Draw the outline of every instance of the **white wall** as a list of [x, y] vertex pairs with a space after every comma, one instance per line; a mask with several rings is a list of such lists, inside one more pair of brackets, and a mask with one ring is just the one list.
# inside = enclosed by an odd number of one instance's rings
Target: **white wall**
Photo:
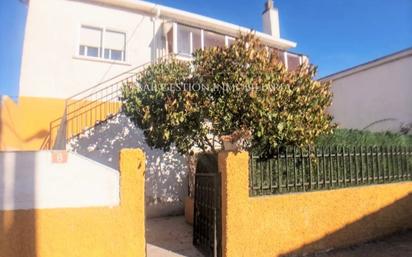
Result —
[[68, 149], [109, 167], [116, 169], [118, 166], [118, 157], [119, 151], [123, 148], [140, 148], [145, 152], [146, 158], [146, 171], [145, 175], [146, 179], [145, 191], [146, 199], [146, 215], [149, 217], [155, 217], [171, 215], [179, 215], [183, 214], [184, 208], [184, 200], [188, 193], [188, 164], [187, 159], [181, 155], [174, 148], [166, 152], [159, 149], [152, 149], [147, 144], [142, 130], [134, 126], [124, 114], [119, 114], [106, 122], [96, 126], [78, 137], [73, 139], [69, 142]]
[[70, 208], [85, 207], [108, 206], [118, 206], [120, 194], [119, 187], [119, 173], [115, 170], [95, 162], [73, 153], [68, 153], [67, 158], [67, 162], [61, 163], [53, 162], [53, 151], [39, 151], [37, 152], [0, 152], [0, 210], [34, 209], [51, 208]]
[[401, 124], [412, 123], [412, 56], [400, 59], [334, 80], [332, 86], [332, 90], [334, 95], [332, 107], [330, 108], [335, 120], [341, 127], [361, 129], [368, 127], [369, 130], [376, 131], [384, 131], [388, 130], [396, 132], [400, 130]]
[[[85, 1], [57, 0], [30, 0], [23, 51], [19, 95], [24, 96], [30, 96], [60, 98], [66, 98], [85, 89], [89, 88], [95, 84], [139, 65], [150, 62], [153, 56], [152, 49], [154, 29], [158, 39], [157, 48], [163, 46], [161, 21], [157, 21], [155, 26], [150, 16], [144, 14], [121, 9], [90, 4]], [[81, 25], [86, 25], [106, 28], [126, 33], [126, 64], [111, 63], [106, 61], [92, 61], [78, 56], [78, 44]]]

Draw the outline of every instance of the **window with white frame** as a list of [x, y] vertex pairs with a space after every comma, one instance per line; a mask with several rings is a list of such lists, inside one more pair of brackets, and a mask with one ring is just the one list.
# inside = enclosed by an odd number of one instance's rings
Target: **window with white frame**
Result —
[[206, 30], [177, 23], [173, 23], [173, 26], [169, 26], [166, 30], [167, 48], [168, 52], [177, 54], [183, 56], [190, 56], [198, 49], [202, 49], [210, 47], [219, 46], [221, 47], [226, 46], [228, 47], [234, 43], [236, 39], [233, 37]]
[[105, 30], [101, 28], [92, 27], [88, 26], [82, 26], [81, 28], [79, 50], [79, 55], [98, 58], [102, 58], [110, 60], [119, 61], [125, 61], [125, 45], [126, 37], [125, 33], [111, 30]]
[[87, 26], [83, 26], [81, 27], [80, 38], [79, 51], [79, 55], [93, 57], [101, 57], [102, 35], [102, 29]]
[[125, 61], [125, 40], [126, 38], [125, 33], [113, 31], [111, 30], [106, 30], [104, 36], [104, 58], [107, 59], [118, 61]]
[[196, 50], [201, 48], [201, 30], [187, 26], [179, 24], [177, 27], [177, 39], [178, 37], [177, 46], [177, 50], [178, 54], [186, 55], [190, 55]]

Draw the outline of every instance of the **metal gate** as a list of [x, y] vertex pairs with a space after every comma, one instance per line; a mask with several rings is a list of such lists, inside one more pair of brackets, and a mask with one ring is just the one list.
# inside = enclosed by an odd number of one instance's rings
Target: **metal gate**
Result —
[[221, 201], [220, 186], [221, 178], [220, 173], [196, 173], [195, 178], [194, 214], [193, 235], [193, 243], [206, 257], [221, 257]]

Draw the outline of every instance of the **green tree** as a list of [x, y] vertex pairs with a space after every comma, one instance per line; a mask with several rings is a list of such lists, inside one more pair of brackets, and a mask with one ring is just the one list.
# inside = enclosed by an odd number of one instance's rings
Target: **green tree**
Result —
[[124, 87], [123, 94], [124, 110], [134, 123], [144, 129], [148, 144], [154, 147], [168, 149], [173, 143], [181, 153], [187, 153], [196, 146], [204, 151], [216, 151], [222, 143], [221, 135], [231, 135], [235, 140], [239, 137], [247, 137], [241, 143], [244, 148], [252, 148], [269, 155], [275, 147], [282, 145], [311, 145], [319, 135], [330, 133], [333, 127], [330, 116], [326, 111], [331, 102], [330, 84], [313, 80], [316, 72], [315, 66], [303, 65], [296, 71], [288, 71], [277, 57], [277, 53], [269, 50], [251, 33], [240, 37], [229, 47], [215, 47], [197, 51], [191, 63], [170, 59], [150, 66], [142, 75], [138, 81], [139, 87], [132, 85]]

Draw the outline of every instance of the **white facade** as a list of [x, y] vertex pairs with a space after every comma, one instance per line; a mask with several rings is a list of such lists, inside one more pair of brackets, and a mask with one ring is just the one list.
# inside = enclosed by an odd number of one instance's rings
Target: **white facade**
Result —
[[412, 122], [412, 49], [409, 49], [335, 74], [322, 79], [324, 81], [332, 81], [333, 101], [330, 111], [334, 117], [334, 121], [338, 123], [340, 127], [346, 128], [365, 129], [376, 131], [386, 131], [399, 132], [402, 127], [410, 126]]
[[[30, 0], [23, 50], [19, 93], [19, 97], [35, 97], [65, 100], [75, 95], [74, 99], [81, 99], [87, 101], [113, 101], [119, 95], [110, 95], [115, 80], [119, 86], [126, 77], [132, 76], [145, 65], [157, 59], [171, 54], [186, 58], [191, 56], [195, 49], [202, 49], [212, 46], [227, 46], [241, 33], [249, 33], [249, 29], [232, 24], [191, 13], [139, 0]], [[150, 148], [146, 143], [142, 131], [134, 126], [125, 116], [118, 115], [99, 125], [88, 124], [94, 127], [69, 141], [70, 150], [102, 164], [107, 168], [117, 169], [117, 160], [120, 149], [127, 147], [138, 147], [144, 150], [147, 158], [146, 187], [147, 216], [152, 217], [157, 216], [183, 214], [184, 199], [187, 195], [187, 160], [173, 149], [167, 152]], [[277, 16], [271, 15], [266, 17], [264, 26], [272, 28], [271, 33], [255, 32], [263, 44], [278, 51], [287, 67], [293, 69], [303, 62], [303, 56], [286, 52], [290, 48], [296, 47], [296, 43], [280, 38], [279, 33]], [[82, 119], [80, 127], [84, 130], [82, 109], [75, 105], [70, 109], [70, 104], [65, 106], [67, 112]], [[93, 94], [101, 89], [102, 95]], [[104, 94], [110, 97], [98, 98]], [[272, 14], [276, 10], [266, 10]]]
[[114, 206], [118, 206], [120, 202], [120, 189], [119, 172], [115, 170], [76, 154], [68, 152], [66, 157], [58, 157], [60, 153], [49, 151], [41, 151], [37, 152], [0, 152], [0, 210], [38, 209], [53, 208], [69, 208]]
[[[85, 1], [63, 0], [30, 0], [23, 51], [19, 96], [26, 96], [60, 98], [67, 98], [98, 83], [132, 68], [150, 62], [159, 57], [171, 53], [177, 53], [179, 49], [178, 41], [168, 42], [172, 36], [176, 40], [178, 31], [177, 24], [186, 24], [200, 29], [202, 42], [206, 42], [208, 33], [212, 33], [222, 36], [224, 44], [240, 32], [246, 32], [250, 30], [235, 25], [198, 15], [138, 0], [105, 0]], [[109, 39], [111, 31], [125, 35], [124, 50], [124, 58], [118, 62], [105, 58], [106, 50], [110, 50], [113, 40]], [[96, 35], [85, 35], [84, 28], [101, 30], [100, 58], [81, 56], [90, 51], [79, 48], [83, 45], [92, 44]], [[293, 42], [276, 37], [258, 31], [256, 34], [267, 46], [285, 50], [297, 45]]]
[[[110, 8], [84, 2], [64, 0], [30, 0], [24, 44], [19, 95], [24, 96], [59, 98], [66, 98], [92, 86], [99, 82], [112, 77], [135, 66], [152, 61], [153, 32], [158, 30], [160, 25], [154, 23], [150, 16], [135, 11], [131, 11], [118, 8]], [[126, 54], [124, 62], [113, 62], [99, 58], [84, 57], [79, 55], [79, 47], [81, 31], [81, 26], [88, 26], [102, 29], [122, 32], [126, 33]]]

